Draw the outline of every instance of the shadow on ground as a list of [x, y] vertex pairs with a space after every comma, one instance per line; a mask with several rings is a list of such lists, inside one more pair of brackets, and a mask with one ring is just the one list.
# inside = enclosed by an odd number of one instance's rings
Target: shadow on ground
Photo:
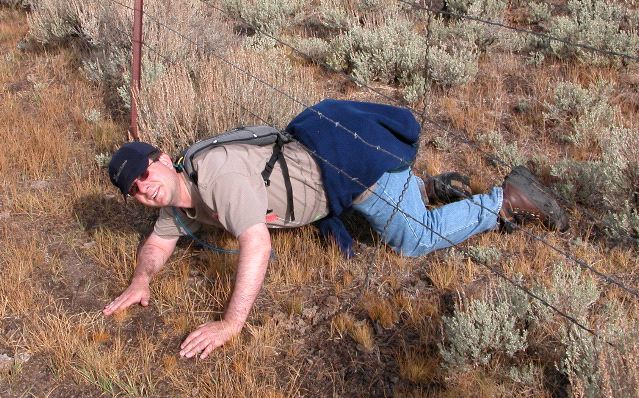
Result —
[[82, 197], [76, 200], [73, 205], [73, 214], [86, 232], [92, 234], [95, 230], [103, 228], [115, 231], [124, 232], [134, 232], [146, 237], [151, 230], [154, 222], [157, 217], [158, 210], [145, 207], [133, 201], [128, 201], [126, 204], [121, 197], [115, 195], [91, 194]]

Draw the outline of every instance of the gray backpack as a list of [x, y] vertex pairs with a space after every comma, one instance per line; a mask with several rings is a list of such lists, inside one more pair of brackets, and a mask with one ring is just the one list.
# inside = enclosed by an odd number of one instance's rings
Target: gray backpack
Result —
[[282, 153], [282, 149], [284, 145], [295, 140], [286, 132], [283, 132], [269, 126], [248, 126], [246, 127], [239, 127], [216, 136], [201, 140], [186, 148], [176, 162], [176, 168], [180, 171], [185, 172], [190, 179], [197, 185], [198, 181], [197, 171], [193, 167], [193, 161], [196, 156], [204, 151], [224, 145], [243, 144], [262, 146], [273, 145], [273, 152], [264, 169], [261, 174], [266, 186], [270, 186], [270, 176], [274, 167], [276, 162], [279, 162], [285, 182], [287, 197], [287, 208], [288, 218], [291, 222], [295, 220], [293, 204], [293, 196], [289, 173], [285, 158]]

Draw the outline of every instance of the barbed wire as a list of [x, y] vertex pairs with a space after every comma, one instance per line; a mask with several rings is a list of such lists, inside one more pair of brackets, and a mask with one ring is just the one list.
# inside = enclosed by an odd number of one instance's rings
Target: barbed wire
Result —
[[[469, 252], [435, 230], [413, 216], [407, 213], [396, 204], [392, 203], [370, 188], [366, 186], [360, 181], [309, 148], [307, 149], [313, 156], [336, 170], [336, 171], [360, 186], [365, 190], [376, 196], [405, 217], [412, 220], [433, 233], [449, 244], [472, 258]], [[405, 160], [379, 147], [368, 143], [354, 132], [308, 105], [305, 104], [289, 94], [263, 80], [217, 54], [210, 54], [230, 66], [241, 71], [249, 76], [309, 110], [314, 112], [320, 117], [334, 123], [337, 128], [341, 128], [347, 131], [366, 145], [395, 158], [406, 164]], [[573, 317], [567, 314], [523, 286], [488, 264], [478, 261], [482, 265], [496, 275], [502, 278], [531, 297], [535, 299], [581, 329], [589, 333], [610, 345], [616, 347], [613, 343], [607, 341], [591, 329], [583, 325]], [[145, 15], [160, 25], [169, 30], [193, 45], [199, 50], [199, 45], [188, 37], [182, 34], [173, 28], [163, 23], [153, 15], [145, 12]], [[639, 297], [639, 294], [629, 289], [619, 282], [604, 274], [596, 274], [605, 276], [606, 280], [617, 285], [635, 296]], [[498, 216], [496, 212], [472, 201], [476, 204]], [[132, 9], [115, 0], [108, 0], [114, 3]], [[579, 260], [573, 257], [571, 259], [581, 265]], [[269, 125], [267, 121], [260, 117], [262, 121]], [[542, 238], [537, 237], [540, 241], [545, 242]]]
[[[548, 247], [563, 255], [568, 259], [576, 263], [583, 269], [590, 271], [608, 283], [613, 284], [619, 287], [623, 290], [639, 298], [639, 292], [635, 289], [628, 288], [623, 284], [615, 279], [597, 270], [592, 266], [549, 243], [544, 239], [529, 232], [520, 226], [510, 223], [513, 229], [525, 231], [527, 235], [544, 244]], [[331, 70], [341, 73], [351, 80], [358, 84], [362, 85], [396, 104], [396, 99], [392, 98], [349, 75], [334, 69], [325, 63], [320, 61], [322, 65]], [[276, 37], [266, 32], [261, 31], [258, 27], [253, 27], [257, 31], [290, 48], [297, 53], [304, 56], [308, 59], [314, 60], [314, 58], [300, 50]], [[451, 133], [447, 128], [434, 120], [428, 117], [425, 112], [421, 112], [422, 120], [428, 121], [442, 131], [447, 133]], [[361, 138], [357, 134], [329, 118], [326, 119], [336, 124], [336, 127], [344, 129], [370, 147], [374, 147]], [[413, 164], [381, 148], [382, 152], [393, 157], [404, 165], [409, 167]], [[468, 199], [473, 199], [445, 182], [440, 180], [444, 185]], [[512, 167], [497, 156], [491, 156], [491, 159], [505, 167]], [[207, 2], [200, 0], [206, 5], [212, 7], [216, 10], [232, 17], [230, 13]], [[479, 147], [480, 146], [464, 137], [458, 137], [459, 140], [473, 146]], [[490, 209], [486, 209], [482, 204], [472, 201], [476, 205], [484, 208], [499, 217], [499, 214], [494, 212]], [[312, 107], [306, 104], [300, 104], [308, 109], [314, 110]], [[240, 17], [238, 17], [243, 22], [251, 26], [247, 21]], [[535, 183], [535, 181], [524, 176], [531, 183]], [[414, 108], [408, 108], [419, 114]], [[590, 216], [594, 221], [594, 216], [587, 212]], [[628, 236], [629, 240], [634, 238]]]
[[[260, 33], [291, 49], [297, 53], [331, 71], [339, 73], [358, 85], [362, 86], [392, 102], [397, 104], [397, 100], [370, 86], [346, 73], [339, 71], [307, 54], [288, 43], [268, 33], [261, 30], [257, 27], [253, 26], [240, 16], [235, 16], [225, 10], [218, 7], [204, 0], [200, 0], [206, 5], [232, 18], [240, 20]], [[453, 132], [448, 128], [435, 120], [426, 116], [425, 110], [421, 112], [423, 126], [425, 120], [442, 132], [450, 134], [458, 140], [479, 150], [483, 153], [485, 152], [480, 145], [461, 134]], [[605, 220], [601, 220], [586, 208], [581, 209], [595, 224], [602, 223], [606, 227], [611, 228], [611, 223]], [[512, 166], [494, 154], [491, 154], [487, 157], [494, 162], [508, 168]], [[639, 243], [639, 239], [632, 237], [628, 231], [623, 231], [623, 238], [628, 242]], [[459, 191], [454, 187], [450, 186], [446, 182], [439, 180], [442, 184], [467, 197], [464, 192]], [[116, 0], [110, 0], [113, 2], [131, 10], [135, 10], [131, 7], [120, 3]], [[419, 112], [406, 104], [402, 104], [414, 112], [419, 114]], [[165, 24], [157, 22], [169, 30], [173, 30]], [[518, 229], [522, 230], [524, 229], [514, 224], [514, 229]], [[198, 49], [199, 45], [192, 40], [190, 40]], [[308, 105], [296, 101], [303, 106], [308, 108]], [[426, 8], [429, 12], [429, 21], [431, 8]], [[430, 36], [430, 29], [426, 32]], [[264, 84], [266, 82], [256, 79]], [[406, 161], [400, 159], [405, 165]], [[173, 31], [176, 35], [180, 32]], [[539, 241], [540, 237], [534, 236]], [[523, 177], [528, 179], [528, 175]], [[429, 46], [427, 46], [427, 51], [429, 50]], [[433, 178], [438, 179], [435, 175]], [[533, 179], [528, 181], [534, 182]], [[580, 265], [583, 267], [585, 263]], [[354, 132], [348, 131], [352, 134]], [[428, 24], [428, 30], [430, 25]]]
[[548, 34], [537, 32], [527, 29], [521, 28], [495, 21], [488, 20], [467, 14], [458, 13], [443, 9], [437, 10], [430, 7], [426, 7], [418, 3], [407, 0], [396, 0], [414, 8], [428, 11], [477, 22], [510, 30], [531, 35], [533, 35], [546, 40], [559, 42], [569, 46], [581, 48], [589, 51], [636, 61], [639, 61], [639, 56], [635, 56], [617, 51], [609, 50], [598, 48], [588, 44], [577, 43]]
[[[254, 75], [240, 66], [229, 61], [220, 55], [212, 53], [210, 55], [220, 60], [229, 66], [238, 70], [305, 108], [315, 113], [319, 118], [323, 118], [332, 123], [338, 128], [350, 133], [354, 138], [370, 148], [375, 149], [393, 158], [406, 166], [410, 167], [411, 163], [379, 146], [371, 144], [365, 140], [355, 132], [336, 121], [326, 116], [311, 106], [303, 102], [284, 91], [267, 82], [263, 79]], [[529, 232], [517, 225], [507, 220], [502, 220], [510, 225], [513, 229], [522, 230], [527, 235], [542, 243], [552, 249], [561, 254], [578, 265], [583, 269], [593, 272], [598, 277], [610, 284], [617, 286], [628, 293], [639, 298], [639, 292], [635, 289], [626, 287], [624, 284], [614, 278], [599, 271], [584, 261], [575, 257], [551, 244], [544, 239]], [[171, 31], [188, 42], [201, 52], [200, 45], [195, 41], [184, 35], [161, 21], [153, 15], [145, 12], [146, 16], [153, 21]], [[499, 217], [499, 213], [487, 208], [471, 198], [467, 198], [470, 202]], [[115, 0], [108, 0], [118, 4], [130, 8]]]
[[[239, 15], [235, 15], [224, 9], [220, 8], [205, 0], [200, 0], [203, 4], [247, 25], [259, 33], [294, 51], [295, 53], [328, 70], [339, 74], [355, 84], [364, 88], [391, 102], [405, 107], [417, 114], [421, 113], [405, 102], [401, 102], [355, 77], [345, 72], [335, 68], [323, 61], [312, 56], [289, 43], [251, 24]], [[506, 168], [513, 167], [494, 153], [488, 154], [479, 144], [465, 136], [464, 134], [455, 132], [434, 119], [427, 116], [424, 108], [424, 112], [421, 112], [422, 120], [421, 124], [423, 129], [424, 120], [443, 133], [451, 135], [460, 142], [468, 145], [478, 150], [492, 161]], [[600, 219], [587, 209], [582, 207], [582, 212], [597, 225], [601, 224], [610, 229], [613, 226], [608, 221]], [[639, 238], [635, 238], [627, 231], [623, 231], [623, 238], [628, 242], [639, 244]], [[430, 32], [430, 21], [431, 15], [429, 12], [427, 30], [427, 42], [426, 53], [430, 50], [428, 39]], [[457, 192], [455, 187], [450, 186], [445, 182], [440, 180], [438, 181]], [[523, 177], [533, 182], [527, 175]], [[426, 79], [424, 90], [427, 86], [428, 82]], [[463, 195], [463, 192], [458, 192]]]
[[[599, 271], [584, 261], [559, 248], [536, 235], [515, 224], [510, 223], [508, 220], [504, 220], [514, 229], [522, 230], [528, 236], [561, 254], [568, 259], [574, 262], [582, 268], [591, 272], [601, 279], [608, 283], [617, 286], [623, 290], [639, 298], [639, 293], [634, 289], [629, 288], [619, 281], [614, 278]], [[344, 129], [350, 133], [355, 139], [359, 139], [362, 143], [378, 150], [394, 158], [409, 167], [411, 163], [407, 162], [402, 158], [395, 155], [381, 147], [372, 145], [361, 138], [358, 134], [324, 115], [310, 106], [289, 95], [260, 78], [255, 76], [237, 65], [230, 62], [221, 56], [214, 54], [210, 54], [234, 68], [238, 69], [242, 72], [287, 97], [305, 108], [315, 112], [320, 118], [324, 118], [333, 123], [335, 123], [336, 127]], [[160, 21], [151, 14], [145, 13], [152, 20], [169, 30], [177, 34], [185, 40], [194, 45], [197, 50], [201, 50], [198, 43]], [[468, 198], [474, 204], [483, 208], [499, 217], [501, 216], [492, 210], [485, 208], [482, 204], [475, 202], [472, 198]], [[124, 6], [116, 0], [109, 0], [115, 3]]]
[[[394, 216], [399, 213], [426, 228], [458, 250], [468, 257], [475, 258], [468, 250], [459, 246], [437, 231], [427, 225], [422, 221], [407, 213], [400, 206], [404, 195], [408, 188], [411, 173], [405, 183], [397, 203], [392, 202], [365, 185], [358, 179], [351, 176], [345, 171], [317, 153], [317, 152], [305, 146], [305, 147], [312, 155], [361, 187], [366, 191], [380, 199], [393, 208], [392, 214], [387, 221], [384, 229], [385, 231]], [[618, 348], [615, 344], [607, 341], [593, 330], [585, 326], [573, 317], [542, 298], [524, 286], [518, 283], [496, 268], [491, 266], [483, 261], [475, 261], [485, 267], [491, 272], [538, 301], [578, 327], [613, 347]], [[375, 254], [372, 261], [368, 263], [366, 276], [356, 299], [339, 308], [335, 313], [336, 314], [342, 311], [345, 307], [352, 308], [363, 296], [364, 292], [367, 288], [372, 266], [377, 255]], [[273, 126], [264, 118], [259, 115], [249, 111], [252, 115], [260, 120], [264, 124]], [[243, 109], [247, 110], [244, 106]]]

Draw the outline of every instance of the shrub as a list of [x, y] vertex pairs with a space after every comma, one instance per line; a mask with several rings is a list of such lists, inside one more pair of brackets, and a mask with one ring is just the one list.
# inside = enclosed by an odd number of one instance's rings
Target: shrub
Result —
[[600, 130], [606, 128], [613, 123], [614, 115], [614, 110], [609, 103], [609, 98], [612, 88], [610, 84], [601, 80], [588, 88], [569, 82], [561, 82], [556, 87], [552, 104], [546, 104], [547, 112], [543, 114], [547, 119], [558, 124], [558, 130], [569, 130], [558, 135], [560, 139], [579, 145], [589, 145], [592, 140], [597, 140]]
[[616, 241], [626, 241], [628, 236], [634, 238], [637, 246], [639, 247], [639, 211], [636, 207], [632, 207], [628, 201], [626, 201], [621, 209], [614, 212], [613, 211], [609, 211], [606, 218], [606, 224], [605, 231], [608, 237]]
[[33, 2], [32, 0], [0, 0], [0, 6], [5, 6], [13, 8], [23, 8], [27, 9], [30, 8]]
[[83, 116], [86, 121], [90, 123], [94, 123], [94, 124], [98, 122], [102, 119], [102, 115], [100, 111], [97, 109], [92, 109], [87, 109], [83, 112]]
[[[586, 322], [591, 308], [598, 299], [600, 294], [595, 281], [588, 277], [584, 277], [577, 265], [572, 266], [568, 266], [561, 262], [555, 265], [552, 270], [550, 280], [547, 286], [539, 286], [533, 289], [534, 293], [546, 301], [552, 304], [563, 312], [582, 322]], [[551, 309], [540, 302], [536, 300], [532, 302], [531, 313], [533, 319], [537, 320], [538, 323], [546, 323], [551, 321], [557, 314]]]
[[[599, 49], [636, 55], [639, 42], [639, 37], [633, 23], [635, 12], [624, 9], [621, 5], [601, 0], [568, 0], [567, 5], [567, 15], [558, 15], [550, 18], [547, 23], [547, 34], [565, 40], [570, 43], [586, 44]], [[529, 35], [527, 39], [527, 48], [532, 51], [539, 51], [545, 54], [550, 54], [563, 59], [576, 58], [583, 62], [593, 65], [621, 64], [621, 58], [595, 52], [558, 41], [545, 39]], [[542, 17], [546, 14], [543, 10]]]
[[300, 38], [295, 40], [293, 45], [304, 54], [308, 55], [311, 59], [316, 60], [325, 60], [329, 50], [329, 43], [321, 38], [316, 38], [312, 37], [310, 38]]
[[[328, 40], [337, 34], [346, 32], [358, 26], [364, 26], [369, 28], [382, 25], [394, 19], [402, 10], [411, 9], [410, 6], [400, 2], [389, 2], [381, 0], [320, 0], [320, 4], [316, 11], [305, 21], [308, 25], [315, 28], [319, 28], [320, 33], [325, 35], [324, 38]], [[411, 14], [420, 12], [416, 10], [411, 10]]]
[[[451, 370], [462, 370], [489, 364], [494, 357], [499, 357], [488, 369], [499, 374], [507, 374], [510, 379], [520, 384], [535, 385], [541, 374], [539, 363], [530, 359], [536, 355], [532, 352], [527, 356], [515, 355], [522, 350], [536, 350], [537, 344], [530, 339], [543, 334], [552, 351], [558, 353], [557, 362], [545, 364], [555, 367], [569, 379], [575, 395], [591, 397], [608, 396], [630, 396], [637, 388], [638, 379], [635, 365], [639, 357], [636, 322], [627, 309], [621, 303], [601, 297], [599, 289], [593, 279], [583, 274], [577, 266], [569, 267], [561, 262], [553, 266], [550, 278], [542, 284], [537, 283], [531, 288], [535, 294], [577, 320], [586, 327], [596, 331], [601, 339], [568, 322], [538, 300], [533, 299], [517, 288], [506, 282], [500, 282], [495, 289], [495, 294], [472, 302], [463, 310], [458, 306], [453, 317], [444, 317], [443, 341], [439, 348], [445, 367]], [[540, 327], [545, 331], [539, 333], [533, 332]], [[521, 278], [516, 278], [516, 283], [522, 284]], [[608, 343], [614, 344], [616, 348], [612, 348]]]
[[619, 239], [624, 235], [636, 235], [636, 215], [637, 188], [639, 184], [639, 162], [635, 150], [639, 144], [639, 130], [615, 126], [614, 114], [617, 110], [610, 105], [609, 98], [612, 87], [607, 82], [601, 81], [587, 88], [571, 83], [559, 83], [555, 91], [553, 104], [547, 104], [546, 119], [556, 125], [552, 128], [557, 131], [565, 131], [559, 137], [579, 147], [587, 148], [592, 154], [590, 159], [584, 160], [564, 159], [551, 167], [551, 174], [560, 180], [555, 187], [559, 194], [567, 199], [595, 207], [608, 213], [608, 221], [605, 232], [614, 239]]
[[321, 0], [318, 11], [317, 23], [322, 27], [333, 32], [342, 32], [347, 31], [357, 25], [356, 19], [353, 10], [350, 10], [344, 7], [342, 3], [328, 0]]
[[528, 22], [533, 24], [545, 22], [551, 18], [551, 6], [546, 3], [530, 2], [528, 5]]
[[[325, 61], [333, 69], [349, 73], [364, 85], [374, 81], [391, 84], [396, 83], [404, 88], [404, 97], [409, 101], [415, 101], [424, 94], [426, 86], [426, 74], [433, 81], [442, 86], [449, 87], [464, 84], [472, 80], [477, 73], [479, 52], [473, 43], [467, 44], [457, 38], [455, 43], [448, 37], [449, 33], [444, 32], [443, 21], [433, 18], [433, 35], [427, 61], [426, 38], [416, 30], [413, 22], [398, 13], [396, 18], [387, 18], [386, 22], [379, 26], [356, 26], [346, 32], [331, 39]], [[446, 44], [442, 41], [447, 39], [450, 43]]]
[[487, 365], [493, 356], [497, 354], [513, 357], [517, 351], [525, 350], [527, 346], [526, 340], [527, 332], [516, 327], [516, 320], [508, 302], [500, 302], [475, 300], [470, 303], [466, 311], [460, 313], [459, 308], [453, 317], [444, 317], [444, 331], [446, 344], [440, 346], [440, 353], [446, 367], [464, 369], [470, 366]]
[[493, 247], [477, 246], [472, 246], [467, 249], [471, 258], [476, 261], [482, 263], [491, 265], [498, 262], [501, 257], [502, 253], [499, 249]]
[[41, 0], [32, 4], [32, 12], [28, 15], [29, 31], [29, 35], [30, 39], [43, 44], [64, 40], [80, 33], [77, 28], [79, 24], [78, 5], [74, 2], [69, 2], [67, 6], [63, 7], [62, 2], [55, 0]]
[[300, 14], [299, 12], [305, 4], [305, 0], [253, 0], [249, 1], [241, 0], [224, 0], [222, 4], [225, 9], [233, 16], [242, 20], [246, 25], [245, 27], [254, 32], [263, 32], [272, 35], [278, 35], [285, 26], [292, 25], [298, 22]]
[[[564, 354], [557, 368], [569, 378], [574, 392], [586, 397], [617, 396], [631, 396], [637, 393], [637, 370], [631, 367], [637, 362], [637, 342], [636, 325], [628, 325], [628, 314], [622, 309], [621, 305], [604, 305], [601, 309], [601, 316], [598, 327], [592, 327], [597, 333], [599, 338], [573, 325], [561, 328], [561, 342], [565, 349]], [[614, 348], [607, 343], [614, 344]]]
[[107, 168], [108, 165], [111, 160], [111, 155], [108, 153], [100, 153], [95, 155], [95, 159], [96, 163], [99, 168]]
[[487, 365], [494, 356], [498, 356], [512, 359], [517, 352], [525, 350], [527, 346], [527, 331], [518, 327], [518, 323], [529, 310], [529, 305], [525, 295], [504, 282], [498, 285], [492, 296], [484, 299], [471, 301], [464, 310], [457, 306], [454, 315], [449, 317], [443, 317], [444, 325], [444, 343], [439, 345], [440, 354], [446, 368], [463, 370], [479, 365]]
[[637, 189], [637, 178], [636, 173], [638, 161], [633, 152], [639, 142], [639, 131], [617, 127], [611, 127], [601, 130], [598, 138], [601, 151], [600, 159], [584, 161], [578, 161], [570, 159], [564, 160], [552, 166], [551, 174], [559, 178], [561, 182], [557, 186], [559, 193], [566, 198], [572, 200], [605, 210], [616, 211], [623, 209], [625, 202], [634, 203]]
[[502, 135], [495, 131], [478, 135], [478, 141], [483, 144], [488, 146], [495, 157], [504, 162], [512, 168], [519, 165], [525, 165], [528, 159], [523, 155], [518, 147], [517, 143], [514, 142], [510, 144], [506, 143]]
[[411, 23], [405, 19], [399, 18], [376, 28], [365, 28], [359, 26], [331, 40], [327, 57], [328, 64], [334, 69], [348, 72], [363, 83], [368, 83], [373, 80], [387, 83], [404, 81], [412, 74], [418, 71], [423, 62], [423, 49], [425, 44], [423, 38], [414, 31]]
[[430, 49], [429, 56], [429, 75], [432, 80], [442, 86], [447, 87], [462, 85], [471, 81], [476, 75], [478, 71], [478, 63], [479, 53], [474, 45], [457, 47], [453, 47], [444, 45], [436, 45]]
[[[502, 29], [478, 21], [462, 19], [460, 20], [453, 20], [446, 29], [446, 35], [452, 40], [463, 43], [473, 44], [479, 49], [483, 51], [498, 40]], [[507, 3], [501, 0], [453, 0], [447, 2], [448, 7], [458, 14], [463, 14], [498, 23], [503, 22], [503, 16]]]

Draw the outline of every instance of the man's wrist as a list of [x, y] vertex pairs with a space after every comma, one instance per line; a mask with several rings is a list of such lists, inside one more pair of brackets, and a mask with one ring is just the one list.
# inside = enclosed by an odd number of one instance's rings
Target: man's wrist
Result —
[[150, 283], [151, 278], [149, 275], [145, 274], [136, 274], [138, 275], [134, 275], [131, 281], [131, 284], [142, 284], [149, 285]]
[[225, 316], [223, 320], [232, 331], [237, 334], [241, 331], [244, 325], [245, 321], [241, 320], [233, 319]]

